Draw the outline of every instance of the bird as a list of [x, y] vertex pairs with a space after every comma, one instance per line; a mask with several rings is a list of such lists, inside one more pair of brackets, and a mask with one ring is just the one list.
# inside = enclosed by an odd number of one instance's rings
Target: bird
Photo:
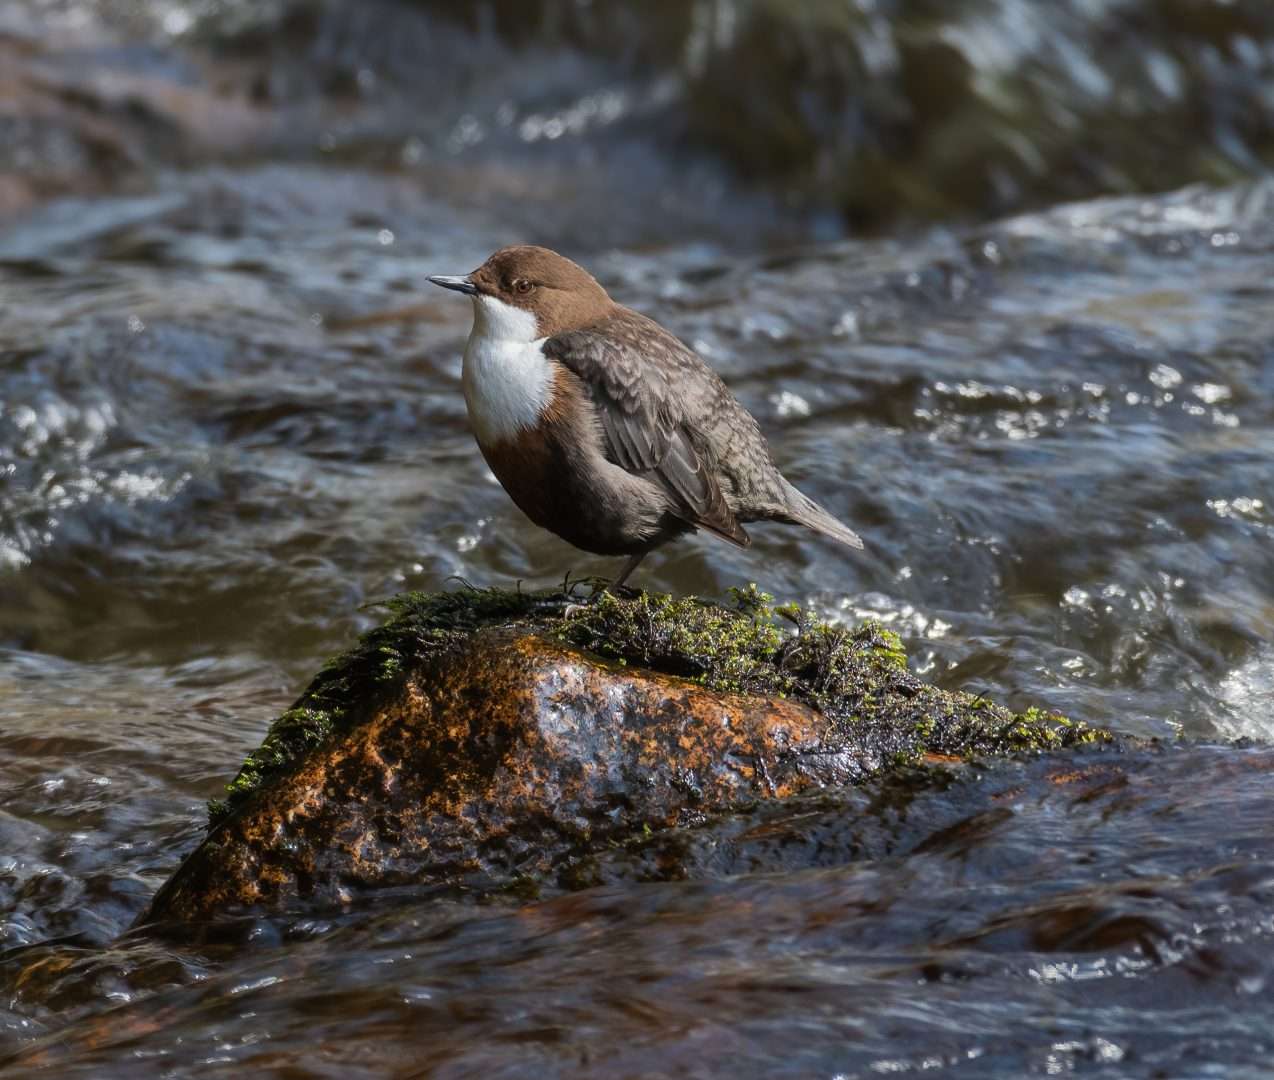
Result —
[[498, 249], [476, 270], [464, 276], [430, 275], [429, 282], [472, 298], [474, 323], [463, 354], [462, 389], [472, 429], [487, 465], [516, 505], [533, 522], [588, 553], [629, 558], [610, 588], [621, 588], [651, 550], [699, 529], [744, 549], [752, 543], [745, 524], [770, 521], [803, 526], [852, 548], [863, 547], [860, 537], [783, 477], [757, 422], [703, 359], [658, 322], [612, 300], [602, 285], [583, 267], [547, 247], [516, 245]]

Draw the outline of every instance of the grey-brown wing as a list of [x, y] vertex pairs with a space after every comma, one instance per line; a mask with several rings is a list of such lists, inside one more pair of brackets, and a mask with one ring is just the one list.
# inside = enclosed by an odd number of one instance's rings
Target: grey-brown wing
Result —
[[751, 540], [734, 516], [681, 405], [700, 361], [684, 345], [653, 322], [628, 311], [595, 326], [558, 335], [544, 343], [544, 352], [562, 363], [585, 383], [596, 405], [604, 437], [613, 460], [627, 471], [657, 480], [672, 497], [685, 521], [709, 530], [743, 547]]

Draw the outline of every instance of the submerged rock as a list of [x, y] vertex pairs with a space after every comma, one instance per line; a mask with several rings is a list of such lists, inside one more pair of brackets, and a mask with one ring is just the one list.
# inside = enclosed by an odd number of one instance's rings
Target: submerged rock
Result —
[[[388, 621], [322, 670], [294, 708], [280, 718], [228, 788], [229, 800], [211, 807], [211, 832], [156, 896], [141, 922], [198, 920], [246, 906], [345, 902], [358, 890], [401, 884], [439, 883], [482, 888], [519, 887], [550, 879], [570, 888], [597, 850], [720, 812], [914, 765], [935, 754], [947, 758], [1064, 747], [1112, 738], [1108, 733], [1034, 710], [1020, 715], [984, 700], [927, 686], [908, 672], [898, 637], [873, 623], [854, 629], [822, 623], [793, 607], [774, 610], [756, 589], [737, 593], [735, 610], [696, 600], [648, 594], [623, 598], [605, 594], [581, 607], [565, 593], [533, 594], [474, 590], [397, 598]], [[794, 623], [791, 632], [778, 628], [776, 613]]]

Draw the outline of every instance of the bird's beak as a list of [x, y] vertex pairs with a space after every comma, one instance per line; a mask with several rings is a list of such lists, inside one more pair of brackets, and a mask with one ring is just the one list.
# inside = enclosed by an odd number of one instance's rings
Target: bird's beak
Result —
[[460, 292], [467, 295], [473, 295], [477, 294], [477, 288], [470, 280], [468, 276], [444, 276], [438, 275], [428, 277], [429, 282], [444, 288]]

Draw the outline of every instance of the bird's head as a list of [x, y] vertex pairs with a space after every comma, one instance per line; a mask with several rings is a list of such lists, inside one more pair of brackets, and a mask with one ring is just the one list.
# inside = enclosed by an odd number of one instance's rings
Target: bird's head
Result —
[[517, 245], [496, 250], [476, 271], [462, 277], [430, 276], [429, 282], [473, 297], [475, 308], [475, 324], [484, 324], [501, 339], [533, 341], [590, 325], [604, 317], [613, 305], [604, 288], [584, 268], [550, 249], [529, 245]]

